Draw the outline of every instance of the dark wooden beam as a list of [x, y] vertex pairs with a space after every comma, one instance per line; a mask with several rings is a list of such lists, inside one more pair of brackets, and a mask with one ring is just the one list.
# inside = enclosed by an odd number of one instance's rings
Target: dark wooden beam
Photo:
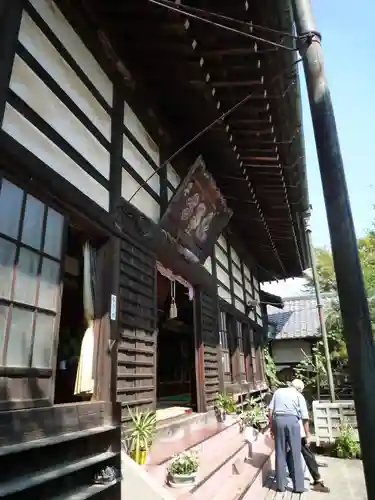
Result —
[[275, 157], [259, 156], [247, 156], [243, 154], [243, 150], [240, 150], [242, 160], [246, 161], [250, 160], [251, 161], [258, 161], [263, 162], [263, 161], [267, 163], [272, 162], [276, 162], [280, 161]]
[[[216, 80], [218, 81], [211, 81], [211, 86], [217, 88], [226, 88], [247, 87], [251, 87], [255, 86], [262, 85], [262, 83], [260, 79], [258, 80], [242, 80], [222, 81]], [[206, 82], [205, 81], [201, 82], [197, 82], [191, 81], [189, 82], [196, 85], [202, 84], [200, 83], [206, 84]]]
[[[235, 47], [222, 49], [218, 49], [206, 50], [199, 53], [204, 57], [209, 58], [216, 58], [225, 56], [229, 56], [246, 55], [244, 56], [252, 55], [257, 56], [265, 53], [261, 50], [256, 50], [255, 46], [251, 47], [247, 47]], [[276, 53], [276, 48], [275, 51]]]

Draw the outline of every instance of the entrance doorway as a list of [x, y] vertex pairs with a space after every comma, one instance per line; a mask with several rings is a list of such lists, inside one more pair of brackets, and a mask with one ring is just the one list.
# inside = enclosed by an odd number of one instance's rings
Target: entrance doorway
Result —
[[[92, 397], [92, 392], [78, 392], [76, 386], [77, 375], [85, 333], [88, 328], [87, 312], [85, 315], [84, 300], [84, 244], [88, 242], [93, 251], [91, 257], [95, 258], [95, 250], [99, 245], [99, 241], [93, 241], [86, 232], [70, 224], [67, 231], [62, 281], [62, 291], [60, 321], [58, 341], [54, 402], [56, 404], [63, 404], [76, 402], [89, 401]], [[88, 365], [92, 366], [92, 372], [87, 378], [94, 378], [97, 353], [89, 348], [86, 354], [86, 371]], [[91, 346], [97, 344], [97, 339], [92, 338]], [[93, 338], [97, 330], [93, 328]], [[91, 276], [90, 280], [94, 281], [95, 277]]]
[[[158, 272], [157, 288], [158, 292], [158, 331], [157, 354], [157, 409], [165, 414], [165, 418], [175, 416], [179, 413], [184, 413], [197, 410], [197, 394], [195, 370], [194, 316], [193, 302], [189, 297], [189, 289], [175, 281], [171, 281]], [[175, 308], [172, 303], [172, 295], [175, 299]]]

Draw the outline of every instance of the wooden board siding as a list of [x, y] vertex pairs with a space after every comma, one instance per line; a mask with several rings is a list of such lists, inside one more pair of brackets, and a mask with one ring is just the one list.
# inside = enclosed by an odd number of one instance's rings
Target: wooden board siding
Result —
[[169, 166], [168, 171], [173, 183], [166, 179], [163, 186], [157, 169], [160, 164], [159, 145], [155, 142], [127, 102], [123, 99], [116, 99], [112, 80], [121, 85], [111, 73], [110, 78], [54, 2], [47, 0], [29, 0], [17, 5], [18, 19], [14, 18], [13, 11], [4, 49], [6, 53], [1, 65], [3, 73], [0, 82], [0, 139], [2, 143], [13, 140], [24, 148], [43, 164], [51, 169], [103, 209], [109, 212], [110, 198], [111, 139], [113, 141], [112, 118], [121, 107], [122, 123], [115, 123], [122, 141], [121, 174], [118, 184], [122, 197], [156, 223], [160, 217], [160, 192], [168, 188], [172, 192], [179, 176]]
[[37, 158], [105, 210], [109, 210], [109, 193], [108, 188], [110, 161], [111, 110], [113, 97], [113, 87], [111, 81], [53, 2], [45, 0], [24, 2], [25, 8], [22, 15], [10, 79], [1, 132], [16, 141]]
[[156, 291], [156, 258], [139, 242], [134, 239], [134, 243], [122, 241], [120, 253], [119, 302], [119, 315], [118, 319], [120, 340], [118, 345], [117, 398], [122, 407], [122, 421], [126, 420], [128, 416], [128, 407], [132, 409], [138, 408], [142, 410], [156, 407], [156, 370], [157, 326]]
[[217, 308], [217, 297], [202, 290], [199, 290], [196, 296], [196, 319], [197, 355], [197, 361], [201, 366], [197, 366], [197, 377], [198, 393], [200, 392], [202, 408], [200, 411], [207, 411], [213, 407], [216, 394], [220, 391], [219, 341], [219, 330]]

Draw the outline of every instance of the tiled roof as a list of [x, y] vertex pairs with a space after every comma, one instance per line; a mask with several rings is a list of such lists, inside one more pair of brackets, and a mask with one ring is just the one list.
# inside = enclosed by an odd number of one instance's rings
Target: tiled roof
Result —
[[[270, 327], [269, 338], [271, 340], [296, 339], [307, 338], [318, 338], [321, 336], [318, 312], [315, 295], [307, 295], [303, 296], [293, 297], [283, 299], [284, 307], [282, 311], [273, 306], [267, 306], [268, 318], [268, 322], [276, 326], [275, 332]], [[335, 298], [335, 294], [322, 294], [323, 309], [327, 310]]]

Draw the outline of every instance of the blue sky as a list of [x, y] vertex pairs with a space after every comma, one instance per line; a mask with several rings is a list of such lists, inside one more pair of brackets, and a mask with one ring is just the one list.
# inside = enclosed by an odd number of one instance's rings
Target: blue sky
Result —
[[[375, 112], [375, 90], [374, 86], [375, 66], [372, 37], [375, 14], [375, 0], [311, 0], [317, 28], [321, 33], [326, 73], [333, 101], [352, 208], [358, 238], [370, 227], [374, 213], [372, 208], [375, 203], [375, 167], [372, 163], [372, 146], [375, 141], [372, 122]], [[330, 242], [313, 133], [303, 71], [301, 77], [304, 128], [306, 147], [306, 159], [310, 197], [310, 201], [313, 206], [312, 225], [314, 246], [329, 246]]]

